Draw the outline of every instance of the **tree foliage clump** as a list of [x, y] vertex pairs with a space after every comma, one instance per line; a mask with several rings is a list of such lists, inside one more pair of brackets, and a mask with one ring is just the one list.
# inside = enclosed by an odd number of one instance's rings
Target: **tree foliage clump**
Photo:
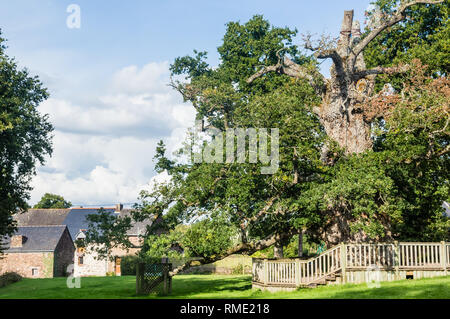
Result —
[[49, 193], [45, 193], [37, 204], [33, 206], [33, 208], [50, 209], [60, 209], [69, 208], [73, 205], [70, 201], [66, 201], [63, 196], [58, 195]]
[[31, 77], [26, 69], [19, 69], [15, 60], [7, 56], [5, 42], [0, 33], [0, 242], [3, 236], [10, 235], [16, 230], [12, 215], [28, 208], [27, 201], [30, 197], [29, 193], [31, 189], [30, 183], [32, 176], [36, 173], [36, 163], [44, 164], [45, 156], [52, 153], [51, 134], [53, 128], [46, 115], [40, 114], [37, 108], [40, 103], [48, 97], [48, 93], [36, 75]]

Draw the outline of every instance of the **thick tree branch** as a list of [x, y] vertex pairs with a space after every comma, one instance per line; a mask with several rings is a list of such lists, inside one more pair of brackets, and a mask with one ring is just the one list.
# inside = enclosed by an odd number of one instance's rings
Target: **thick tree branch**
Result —
[[282, 66], [279, 62], [278, 64], [270, 66], [265, 67], [260, 70], [248, 78], [246, 81], [249, 85], [251, 83], [258, 78], [259, 78], [268, 73], [272, 72], [276, 72], [281, 70]]
[[311, 71], [304, 67], [297, 64], [287, 57], [285, 56], [282, 61], [274, 65], [265, 67], [260, 70], [247, 79], [246, 82], [249, 84], [261, 77], [270, 72], [276, 72], [290, 76], [290, 77], [306, 79], [309, 83], [315, 89], [318, 94], [322, 94], [324, 89], [324, 84], [319, 82], [326, 80], [318, 71]]
[[301, 230], [295, 229], [292, 231], [280, 234], [274, 234], [260, 240], [247, 243], [242, 243], [231, 248], [222, 254], [208, 257], [204, 257], [198, 260], [190, 260], [176, 268], [169, 273], [170, 277], [176, 275], [183, 271], [192, 267], [197, 263], [201, 264], [200, 265], [212, 263], [219, 260], [223, 259], [230, 255], [240, 253], [245, 253], [249, 255], [253, 254], [257, 251], [264, 249], [273, 245], [276, 243], [292, 237], [294, 235], [298, 234]]
[[255, 215], [247, 220], [249, 222], [254, 222], [267, 213], [269, 209], [273, 206], [274, 202], [279, 199], [279, 195], [278, 195], [269, 199], [269, 200], [263, 209], [260, 211]]
[[389, 18], [385, 21], [378, 27], [373, 30], [360, 42], [353, 48], [351, 56], [351, 66], [354, 67], [358, 56], [366, 47], [369, 43], [377, 37], [381, 32], [403, 20], [406, 18], [405, 11], [410, 7], [417, 4], [436, 4], [444, 2], [444, 0], [412, 0], [402, 2], [398, 10]]
[[381, 67], [381, 66], [370, 69], [363, 70], [355, 72], [353, 75], [353, 80], [357, 81], [362, 78], [364, 78], [370, 75], [387, 74], [391, 74], [404, 73], [410, 70], [410, 66], [408, 65], [397, 65], [399, 66], [389, 67]]

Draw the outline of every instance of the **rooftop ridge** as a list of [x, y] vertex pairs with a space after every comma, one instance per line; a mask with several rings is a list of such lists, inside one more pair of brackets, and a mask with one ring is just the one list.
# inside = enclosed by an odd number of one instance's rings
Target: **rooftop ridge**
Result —
[[55, 210], [70, 210], [70, 208], [30, 208], [26, 210], [25, 211], [25, 212], [30, 211], [40, 210], [44, 211]]
[[67, 225], [63, 225], [64, 224], [60, 225], [33, 225], [21, 226], [17, 226], [17, 228], [23, 228], [40, 227], [67, 227]]
[[100, 208], [107, 209], [115, 209], [115, 207], [70, 207], [72, 208], [68, 208], [71, 210], [76, 209], [102, 209]]

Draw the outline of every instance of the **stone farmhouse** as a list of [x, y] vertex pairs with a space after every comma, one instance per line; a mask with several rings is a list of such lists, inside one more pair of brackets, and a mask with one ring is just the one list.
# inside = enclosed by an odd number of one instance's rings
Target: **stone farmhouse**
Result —
[[74, 244], [67, 227], [63, 225], [49, 225], [45, 226], [24, 226], [18, 227], [16, 234], [6, 240], [6, 247], [8, 247], [3, 256], [0, 256], [0, 274], [6, 272], [15, 272], [24, 277], [39, 278], [48, 278], [66, 275], [66, 268], [72, 263], [75, 250]]
[[[85, 232], [88, 228], [87, 215], [97, 213], [100, 208], [81, 208], [57, 209], [30, 209], [26, 212], [17, 215], [16, 219], [18, 226], [18, 230], [12, 238], [7, 240], [4, 258], [0, 258], [0, 274], [7, 271], [15, 271], [25, 277], [44, 278], [66, 275], [66, 268], [73, 263], [73, 275], [78, 277], [87, 276], [104, 276], [108, 273], [121, 274], [120, 263], [123, 256], [136, 254], [139, 249], [133, 248], [128, 250], [119, 248], [113, 249], [109, 254], [109, 258], [100, 259], [92, 246], [84, 247], [76, 247], [77, 239], [85, 239]], [[135, 223], [128, 232], [129, 240], [134, 244], [139, 244], [142, 240], [140, 236], [144, 233], [145, 229], [151, 222]], [[103, 208], [106, 212], [120, 218], [130, 215], [131, 209], [125, 209], [119, 204], [114, 208]], [[18, 248], [21, 237], [22, 247]]]

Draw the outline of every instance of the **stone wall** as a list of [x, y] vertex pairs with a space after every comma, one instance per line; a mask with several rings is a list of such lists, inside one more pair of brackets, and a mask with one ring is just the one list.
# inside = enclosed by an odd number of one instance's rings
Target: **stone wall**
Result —
[[[106, 273], [116, 273], [114, 257], [121, 257], [129, 255], [136, 255], [140, 249], [138, 248], [132, 248], [128, 250], [124, 248], [112, 248], [109, 254], [112, 258], [102, 259], [98, 259], [98, 254], [91, 249], [95, 246], [91, 246], [86, 248], [84, 253], [80, 253], [75, 248], [74, 259], [74, 276], [78, 277], [89, 276], [106, 276]], [[129, 241], [135, 245], [140, 245], [142, 241], [136, 236], [130, 236]], [[79, 265], [79, 256], [83, 256], [83, 265]]]
[[[227, 274], [227, 275], [234, 274], [251, 274], [252, 264], [252, 258], [248, 256], [235, 254], [236, 255], [231, 255], [223, 259], [210, 264], [201, 265], [192, 267], [183, 272], [185, 273], [204, 273]], [[187, 260], [170, 260], [175, 268], [176, 267], [184, 263]]]
[[[92, 246], [88, 246], [83, 253], [75, 249], [74, 258], [74, 277], [97, 276], [105, 276], [108, 268], [108, 260], [98, 258], [98, 254], [92, 250], [96, 247]], [[79, 264], [79, 257], [83, 257], [83, 264]]]
[[74, 258], [75, 248], [74, 244], [72, 240], [69, 232], [67, 228], [66, 228], [55, 250], [54, 273], [55, 277], [59, 276], [63, 276], [67, 275], [67, 267], [75, 262]]
[[[53, 252], [34, 252], [32, 253], [5, 253], [0, 259], [0, 274], [7, 272], [15, 272], [19, 274], [24, 277], [31, 278], [53, 278], [54, 256]], [[37, 275], [33, 276], [32, 271], [33, 267], [37, 269]]]
[[[121, 257], [131, 255], [135, 255], [139, 252], [140, 248], [131, 248], [127, 250], [128, 249], [117, 247], [119, 248], [113, 248], [110, 253], [110, 254], [113, 258], [112, 260], [108, 260], [108, 272], [114, 272], [117, 276], [118, 274], [115, 268], [115, 262], [114, 258], [117, 257]], [[130, 235], [129, 240], [132, 244], [137, 246], [142, 245], [142, 238], [140, 238], [136, 236], [131, 236]]]

